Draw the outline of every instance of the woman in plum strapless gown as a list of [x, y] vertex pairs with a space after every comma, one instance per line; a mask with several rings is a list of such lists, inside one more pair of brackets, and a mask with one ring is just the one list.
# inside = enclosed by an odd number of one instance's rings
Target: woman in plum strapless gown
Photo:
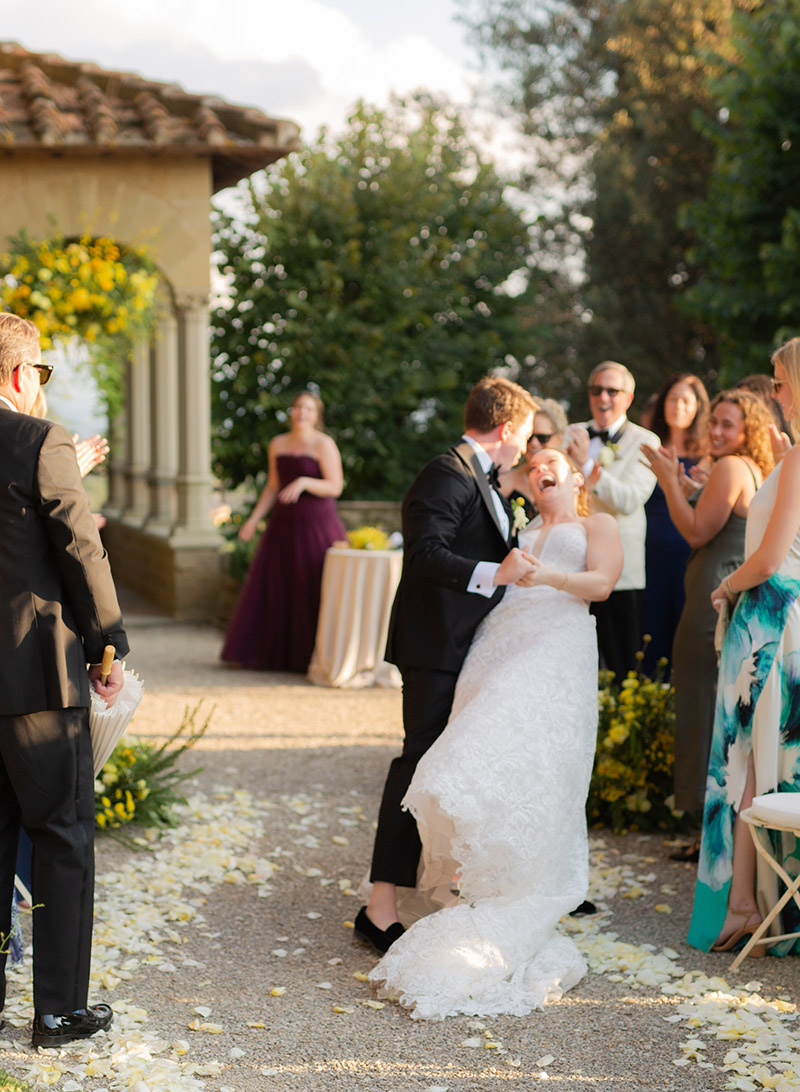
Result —
[[296, 397], [291, 407], [291, 431], [273, 438], [268, 448], [269, 478], [249, 518], [238, 534], [243, 541], [251, 540], [261, 519], [272, 513], [243, 587], [221, 652], [222, 659], [252, 669], [305, 673], [313, 651], [319, 606], [322, 569], [326, 550], [335, 541], [345, 538], [345, 530], [337, 515], [334, 500], [341, 493], [343, 481], [340, 454], [334, 440], [322, 431], [322, 404], [317, 396], [306, 391]]

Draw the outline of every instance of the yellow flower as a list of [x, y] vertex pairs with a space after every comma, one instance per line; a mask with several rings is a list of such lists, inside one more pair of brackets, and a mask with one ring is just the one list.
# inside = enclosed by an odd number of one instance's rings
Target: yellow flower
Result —
[[363, 526], [347, 532], [347, 536], [350, 546], [355, 549], [377, 549], [384, 550], [389, 549], [389, 542], [388, 537], [382, 529], [374, 526]]

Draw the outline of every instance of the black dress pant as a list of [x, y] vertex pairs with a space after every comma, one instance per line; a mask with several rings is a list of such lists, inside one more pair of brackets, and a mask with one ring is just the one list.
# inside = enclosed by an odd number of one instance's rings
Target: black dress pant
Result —
[[413, 888], [416, 884], [421, 845], [415, 820], [409, 812], [401, 809], [400, 804], [409, 786], [418, 762], [441, 734], [449, 719], [457, 678], [457, 673], [422, 668], [402, 669], [403, 687], [403, 719], [405, 736], [402, 754], [391, 763], [384, 789], [379, 815], [370, 877], [373, 882], [382, 881]]
[[[0, 934], [10, 932], [11, 903], [20, 826], [24, 828], [32, 841], [33, 952], [34, 1009], [40, 1013], [62, 1014], [86, 1006], [90, 971], [94, 877], [94, 780], [88, 709], [74, 708], [15, 716], [0, 716]], [[0, 1010], [5, 1000], [5, 956], [0, 954]]]
[[591, 603], [590, 611], [596, 617], [600, 667], [614, 672], [617, 686], [624, 680], [628, 672], [636, 667], [636, 653], [641, 650], [640, 609], [641, 589], [626, 589], [612, 592], [606, 601]]

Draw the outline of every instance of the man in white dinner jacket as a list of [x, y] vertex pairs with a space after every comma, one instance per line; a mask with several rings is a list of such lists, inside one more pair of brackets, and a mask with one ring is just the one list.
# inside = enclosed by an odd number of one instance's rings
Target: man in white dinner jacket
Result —
[[591, 511], [610, 513], [618, 522], [624, 553], [623, 572], [608, 600], [591, 604], [591, 609], [596, 618], [601, 666], [613, 671], [620, 682], [635, 665], [635, 655], [642, 645], [639, 620], [641, 592], [645, 584], [645, 545], [646, 519], [644, 507], [656, 483], [655, 476], [642, 461], [640, 447], [645, 443], [657, 449], [662, 444], [655, 434], [629, 421], [625, 415], [634, 398], [635, 379], [626, 367], [614, 361], [606, 361], [596, 365], [587, 383], [593, 421], [569, 426], [567, 452], [584, 471], [589, 494]]

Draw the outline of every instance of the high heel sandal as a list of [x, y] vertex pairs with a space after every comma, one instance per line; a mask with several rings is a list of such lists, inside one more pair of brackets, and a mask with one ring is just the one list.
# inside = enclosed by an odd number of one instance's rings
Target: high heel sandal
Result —
[[686, 863], [695, 863], [699, 862], [700, 842], [699, 838], [689, 845], [681, 847], [674, 852], [669, 854], [669, 859], [675, 861]]
[[[742, 927], [735, 931], [722, 942], [719, 941], [711, 947], [711, 952], [727, 952], [732, 950], [750, 937], [757, 930], [761, 923], [760, 914], [756, 908], [746, 909], [740, 909], [729, 907], [731, 914], [742, 919], [745, 923]], [[763, 957], [766, 953], [766, 945], [758, 944], [747, 954], [754, 958]], [[760, 919], [752, 926], [751, 919], [757, 915]]]

